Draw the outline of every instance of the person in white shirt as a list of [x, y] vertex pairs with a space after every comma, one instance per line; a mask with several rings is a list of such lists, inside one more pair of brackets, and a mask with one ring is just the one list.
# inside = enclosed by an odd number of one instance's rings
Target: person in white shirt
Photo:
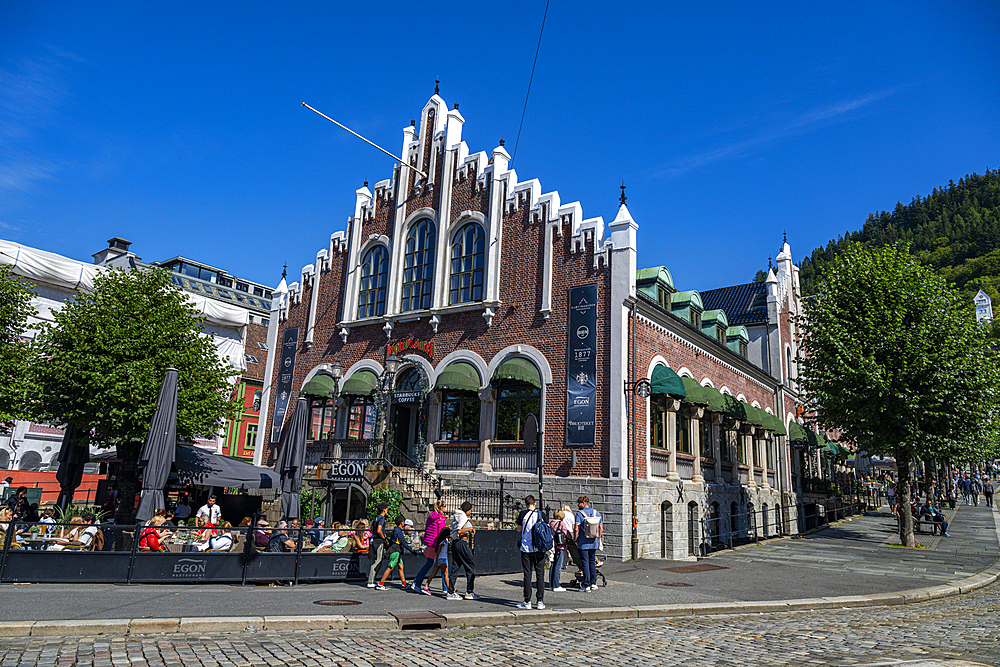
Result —
[[222, 520], [218, 527], [223, 530], [219, 531], [205, 542], [196, 546], [199, 551], [229, 551], [233, 544], [233, 537], [229, 530], [232, 527], [230, 523]]
[[216, 504], [217, 498], [214, 494], [208, 498], [208, 502], [199, 509], [196, 516], [205, 518], [207, 522], [213, 525], [217, 525], [221, 516], [221, 508]]

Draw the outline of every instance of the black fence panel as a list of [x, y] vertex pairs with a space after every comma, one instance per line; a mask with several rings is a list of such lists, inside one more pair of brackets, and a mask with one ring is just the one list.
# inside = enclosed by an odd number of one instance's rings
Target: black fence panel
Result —
[[212, 553], [188, 552], [186, 553], [137, 553], [132, 570], [131, 583], [174, 583], [194, 581], [208, 581], [221, 583], [242, 581], [243, 571], [243, 555], [239, 553]]
[[6, 583], [19, 583], [23, 582], [40, 583], [110, 583], [125, 582], [132, 556], [130, 552], [48, 551], [11, 550], [6, 555], [1, 582]]

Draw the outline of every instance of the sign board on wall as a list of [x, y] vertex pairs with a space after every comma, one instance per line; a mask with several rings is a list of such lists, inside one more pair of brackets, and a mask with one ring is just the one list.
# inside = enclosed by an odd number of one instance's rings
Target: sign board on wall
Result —
[[292, 389], [292, 381], [294, 374], [294, 369], [298, 338], [298, 327], [286, 329], [283, 334], [282, 343], [278, 358], [279, 367], [275, 406], [272, 422], [271, 443], [279, 442], [283, 423]]
[[595, 445], [596, 401], [596, 380], [597, 358], [596, 341], [597, 319], [597, 284], [570, 287], [568, 328], [567, 403], [567, 446]]

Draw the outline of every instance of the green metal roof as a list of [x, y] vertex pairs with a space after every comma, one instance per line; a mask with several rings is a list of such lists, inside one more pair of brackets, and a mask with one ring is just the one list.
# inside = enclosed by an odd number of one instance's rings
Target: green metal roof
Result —
[[684, 401], [689, 403], [706, 406], [709, 404], [708, 396], [701, 385], [693, 379], [688, 377], [681, 378], [686, 394]]
[[654, 368], [650, 381], [652, 386], [652, 394], [664, 394], [681, 398], [685, 398], [687, 394], [684, 384], [679, 376], [673, 370], [663, 365], [659, 365]]
[[728, 327], [726, 332], [727, 340], [738, 338], [744, 342], [749, 342], [749, 336], [745, 326], [740, 325], [738, 326], [732, 326]]
[[637, 271], [636, 276], [637, 283], [649, 283], [658, 282], [663, 283], [672, 288], [673, 284], [671, 275], [668, 269], [662, 265], [657, 267], [646, 268]]
[[518, 357], [514, 357], [505, 361], [497, 368], [492, 377], [492, 381], [497, 381], [507, 379], [515, 380], [527, 383], [539, 388], [543, 387], [540, 377], [539, 372], [532, 362], [526, 359]]
[[341, 392], [344, 395], [368, 396], [378, 385], [378, 377], [371, 370], [362, 370], [353, 374], [344, 382], [344, 386]]
[[671, 309], [683, 307], [689, 305], [696, 308], [699, 311], [703, 311], [704, 309], [700, 295], [697, 291], [691, 290], [672, 293], [670, 296]]
[[472, 365], [466, 362], [457, 362], [451, 364], [439, 374], [435, 384], [435, 389], [443, 390], [464, 391], [478, 391], [481, 385], [480, 377], [476, 368]]
[[335, 394], [335, 388], [336, 380], [331, 376], [324, 373], [318, 373], [303, 386], [300, 393], [307, 396], [329, 398], [333, 398]]
[[711, 309], [703, 312], [702, 317], [702, 321], [703, 325], [709, 324], [713, 324], [718, 327], [720, 324], [728, 329], [729, 325], [725, 311], [718, 309]]

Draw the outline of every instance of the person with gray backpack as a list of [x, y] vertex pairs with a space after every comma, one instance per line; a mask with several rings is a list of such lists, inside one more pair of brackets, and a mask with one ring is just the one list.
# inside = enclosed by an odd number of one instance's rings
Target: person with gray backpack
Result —
[[596, 554], [603, 532], [603, 521], [599, 512], [591, 507], [587, 496], [579, 496], [578, 501], [578, 510], [575, 515], [575, 536], [580, 555], [583, 572], [582, 592], [596, 590], [597, 567], [596, 562]]

